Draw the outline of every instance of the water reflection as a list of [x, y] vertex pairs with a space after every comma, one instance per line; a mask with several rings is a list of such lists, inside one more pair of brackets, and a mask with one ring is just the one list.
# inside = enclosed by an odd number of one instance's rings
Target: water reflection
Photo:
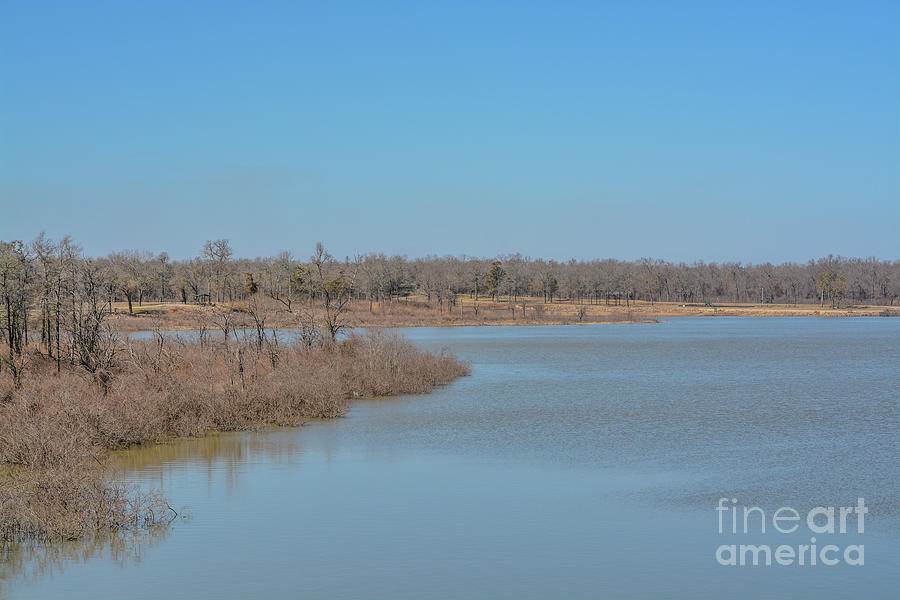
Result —
[[4, 592], [15, 583], [28, 582], [51, 578], [62, 573], [66, 569], [73, 568], [96, 559], [104, 559], [121, 566], [140, 564], [148, 552], [162, 543], [178, 524], [156, 526], [149, 529], [97, 535], [87, 539], [72, 541], [41, 542], [32, 540], [0, 541], [0, 597], [5, 597]]
[[[114, 453], [112, 459], [113, 466], [134, 473], [158, 471], [160, 466], [172, 463], [190, 462], [195, 465], [207, 465], [211, 470], [256, 461], [262, 459], [279, 462], [286, 461], [296, 461], [298, 453], [301, 449], [301, 438], [293, 434], [297, 428], [268, 428], [253, 432], [215, 433], [203, 437], [172, 440], [161, 444], [142, 446]], [[289, 431], [290, 435], [279, 435], [279, 431]]]

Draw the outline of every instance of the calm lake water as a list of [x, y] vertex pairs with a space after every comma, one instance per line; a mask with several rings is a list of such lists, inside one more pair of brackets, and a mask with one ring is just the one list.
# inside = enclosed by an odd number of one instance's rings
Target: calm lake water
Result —
[[[13, 549], [4, 557], [2, 595], [9, 598], [735, 598], [896, 598], [900, 589], [900, 319], [682, 318], [658, 324], [410, 329], [404, 335], [433, 350], [446, 346], [473, 364], [473, 375], [428, 395], [357, 401], [345, 418], [289, 429], [221, 435], [124, 453], [127, 477], [141, 486], [159, 489], [188, 516], [163, 533], [145, 534], [117, 542]], [[715, 558], [721, 544], [812, 545], [837, 545], [837, 565], [721, 566]], [[861, 496], [869, 509], [862, 534], [852, 513], [846, 534], [812, 534], [804, 517], [813, 506], [854, 506]], [[731, 534], [731, 512], [723, 512], [725, 533], [719, 535], [717, 504], [722, 497], [765, 509], [769, 520], [763, 535], [754, 516], [750, 534]], [[796, 534], [781, 534], [772, 528], [771, 515], [781, 506], [794, 507], [802, 517]], [[863, 566], [846, 565], [842, 553], [849, 545], [864, 545]]]

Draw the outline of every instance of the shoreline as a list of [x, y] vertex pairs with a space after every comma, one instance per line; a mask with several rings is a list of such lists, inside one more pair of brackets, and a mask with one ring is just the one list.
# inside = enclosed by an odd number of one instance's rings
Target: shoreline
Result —
[[[871, 305], [830, 307], [813, 304], [772, 304], [736, 303], [712, 305], [636, 301], [628, 306], [611, 306], [570, 302], [543, 303], [530, 299], [516, 302], [500, 301], [495, 302], [462, 298], [451, 311], [422, 299], [412, 298], [371, 305], [363, 300], [352, 303], [344, 318], [348, 328], [379, 329], [418, 327], [581, 325], [652, 323], [668, 317], [813, 317], [828, 318], [900, 316], [900, 307]], [[123, 303], [113, 303], [110, 322], [119, 333], [160, 330], [179, 331], [217, 330], [215, 319], [224, 312], [232, 316], [233, 328], [253, 327], [240, 301], [213, 306], [175, 303], [157, 303], [134, 307], [134, 313], [129, 313]], [[266, 328], [290, 328], [299, 326], [297, 315], [273, 305], [266, 319]]]
[[424, 351], [396, 333], [370, 332], [331, 344], [312, 346], [263, 338], [258, 340], [174, 343], [161, 336], [153, 341], [120, 340], [119, 360], [101, 372], [89, 373], [75, 366], [57, 374], [52, 361], [36, 351], [23, 380], [0, 391], [4, 400], [0, 421], [0, 542], [74, 540], [106, 532], [143, 530], [167, 524], [179, 515], [157, 490], [141, 491], [112, 476], [109, 467], [113, 452], [167, 445], [179, 439], [202, 438], [208, 434], [302, 425], [310, 421], [340, 418], [353, 400], [426, 393], [470, 374], [470, 366], [449, 353]]

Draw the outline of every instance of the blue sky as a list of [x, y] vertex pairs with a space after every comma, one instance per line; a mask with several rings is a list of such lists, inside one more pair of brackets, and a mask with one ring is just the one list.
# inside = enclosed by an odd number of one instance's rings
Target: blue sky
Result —
[[166, 250], [178, 258], [197, 255], [205, 239], [227, 237], [241, 256], [268, 255], [287, 248], [304, 257], [320, 239], [338, 256], [362, 252], [491, 255], [512, 252], [560, 259], [652, 256], [674, 260], [800, 261], [830, 253], [900, 259], [900, 2], [249, 2], [54, 2], [0, 0], [0, 239], [72, 234], [91, 255], [126, 248]]

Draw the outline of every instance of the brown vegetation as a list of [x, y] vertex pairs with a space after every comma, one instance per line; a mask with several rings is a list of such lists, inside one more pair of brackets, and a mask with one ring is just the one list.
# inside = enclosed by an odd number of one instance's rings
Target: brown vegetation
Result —
[[[640, 322], [655, 322], [656, 313], [644, 311], [640, 302], [629, 308], [582, 305], [569, 302], [542, 303], [539, 299], [522, 299], [515, 303], [479, 299], [477, 305], [469, 298], [459, 298], [453, 311], [441, 311], [421, 297], [412, 296], [390, 302], [350, 301], [343, 307], [341, 329], [376, 328], [502, 325], [549, 325]], [[225, 303], [215, 306], [185, 305], [174, 303], [148, 303], [130, 315], [121, 304], [115, 303], [108, 319], [118, 331], [148, 331], [156, 329], [175, 330], [215, 331], [220, 336], [223, 330], [216, 324], [227, 317], [231, 329], [255, 329], [254, 319], [247, 311], [245, 302]], [[316, 305], [294, 303], [292, 313], [273, 302], [260, 299], [256, 307], [264, 311], [268, 328], [299, 328], [321, 322], [324, 318], [322, 309]]]
[[[900, 296], [900, 261], [830, 256], [801, 263], [747, 265], [739, 263], [675, 263], [649, 258], [632, 261], [605, 259], [558, 261], [528, 258], [517, 254], [491, 258], [445, 256], [416, 259], [374, 253], [336, 260], [319, 243], [306, 261], [283, 251], [279, 256], [253, 259], [235, 258], [227, 240], [208, 240], [197, 257], [173, 261], [166, 253], [127, 251], [96, 258], [82, 257], [80, 248], [67, 238], [55, 242], [42, 235], [31, 242], [0, 242], [0, 313], [14, 321], [21, 320], [22, 309], [29, 311], [45, 346], [60, 334], [60, 319], [71, 307], [70, 298], [83, 294], [85, 284], [93, 286], [102, 306], [128, 314], [143, 314], [149, 301], [158, 305], [241, 304], [255, 297], [270, 299], [295, 320], [310, 304], [321, 308], [324, 328], [329, 336], [346, 326], [374, 324], [359, 307], [366, 306], [382, 315], [393, 315], [397, 301], [413, 301], [436, 314], [419, 311], [405, 324], [450, 322], [479, 323], [483, 309], [509, 308], [509, 316], [495, 315], [488, 320], [513, 323], [524, 303], [524, 321], [542, 321], [538, 312], [557, 313], [548, 308], [558, 304], [577, 304], [571, 315], [599, 320], [648, 303], [659, 314], [703, 312], [675, 309], [706, 307], [752, 307], [757, 315], [778, 314], [777, 304], [791, 314], [852, 307], [892, 307]], [[564, 320], [565, 314], [544, 314], [546, 318]], [[356, 313], [345, 319], [348, 309]], [[526, 306], [544, 306], [531, 311]]]
[[109, 374], [102, 378], [84, 369], [66, 370], [56, 375], [55, 364], [33, 347], [26, 371], [15, 386], [11, 376], [4, 377], [0, 413], [0, 464], [6, 471], [0, 479], [0, 538], [79, 537], [99, 530], [150, 526], [175, 514], [157, 495], [142, 494], [110, 480], [104, 468], [106, 451], [175, 437], [267, 426], [298, 425], [312, 418], [329, 418], [341, 415], [351, 397], [425, 392], [467, 373], [468, 367], [447, 354], [425, 353], [393, 334], [376, 333], [350, 337], [335, 345], [308, 346], [298, 343], [286, 344], [268, 336], [263, 341], [190, 343], [160, 334], [150, 341], [125, 340], [118, 345]]
[[[479, 299], [477, 313], [474, 301], [468, 297], [459, 298], [453, 311], [441, 310], [421, 296], [410, 296], [390, 302], [354, 301], [348, 304], [344, 315], [347, 327], [366, 328], [468, 326], [493, 325], [548, 325], [651, 322], [670, 316], [754, 316], [761, 317], [784, 316], [808, 317], [813, 316], [837, 317], [856, 316], [900, 316], [900, 308], [874, 305], [845, 305], [833, 308], [816, 304], [730, 303], [720, 304], [632, 301], [628, 307], [587, 304], [564, 300], [546, 304], [539, 298], [521, 298], [516, 302], [509, 302], [505, 299], [495, 301]], [[253, 327], [240, 302], [211, 307], [173, 303], [148, 304], [128, 315], [121, 304], [114, 304], [110, 319], [120, 331], [143, 331], [158, 328], [174, 330], [197, 330], [203, 327], [221, 332], [212, 322], [223, 312], [228, 314], [233, 328]], [[300, 327], [303, 323], [295, 315], [272, 306], [267, 324], [271, 327]], [[315, 320], [317, 311], [314, 307], [307, 312]]]
[[[339, 340], [348, 327], [543, 324], [652, 321], [662, 315], [818, 314], [829, 315], [893, 314], [892, 304], [900, 295], [900, 262], [829, 257], [803, 265], [674, 264], [652, 259], [554, 262], [514, 255], [492, 259], [442, 257], [413, 260], [374, 254], [337, 261], [320, 243], [307, 261], [297, 261], [288, 253], [257, 260], [234, 259], [227, 240], [208, 241], [199, 257], [184, 261], [133, 251], [88, 259], [68, 237], [55, 242], [42, 235], [30, 243], [0, 242], [0, 537], [81, 536], [95, 530], [143, 527], [166, 519], [172, 512], [162, 500], [110, 482], [103, 474], [106, 451], [175, 437], [269, 425], [296, 425], [308, 419], [339, 416], [350, 397], [426, 391], [465, 373], [467, 368], [449, 356], [422, 353], [397, 337], [379, 333]], [[194, 329], [196, 341], [188, 344], [162, 335], [161, 329]], [[153, 341], [136, 342], [123, 337], [123, 331], [157, 330]], [[275, 329], [293, 328], [298, 340], [285, 345]]]

